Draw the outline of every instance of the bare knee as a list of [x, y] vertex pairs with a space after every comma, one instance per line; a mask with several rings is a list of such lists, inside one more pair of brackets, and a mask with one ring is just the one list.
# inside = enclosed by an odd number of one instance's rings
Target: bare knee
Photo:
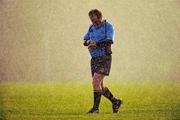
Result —
[[92, 81], [93, 85], [94, 90], [102, 90], [102, 81], [104, 77], [103, 75], [95, 73], [93, 77], [93, 83]]
[[94, 90], [101, 90], [101, 87], [100, 80], [95, 78], [93, 80], [93, 86]]

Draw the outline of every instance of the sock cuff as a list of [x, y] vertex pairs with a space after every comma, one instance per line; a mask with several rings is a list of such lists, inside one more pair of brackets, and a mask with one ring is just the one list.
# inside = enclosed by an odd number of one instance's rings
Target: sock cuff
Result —
[[92, 90], [95, 92], [100, 93], [104, 92], [101, 90]]
[[103, 91], [102, 89], [103, 93], [104, 93], [108, 91], [109, 91], [108, 87], [103, 87]]

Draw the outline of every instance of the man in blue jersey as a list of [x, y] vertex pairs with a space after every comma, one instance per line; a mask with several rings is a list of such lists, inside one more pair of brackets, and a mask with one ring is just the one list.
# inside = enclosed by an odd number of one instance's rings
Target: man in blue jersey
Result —
[[112, 53], [111, 48], [111, 44], [113, 44], [114, 40], [114, 28], [111, 23], [107, 22], [106, 20], [102, 20], [102, 14], [99, 10], [95, 9], [92, 9], [88, 14], [91, 21], [92, 21], [92, 25], [90, 25], [90, 26], [87, 33], [84, 36], [84, 41], [83, 45], [86, 46], [87, 46], [91, 56], [91, 72], [93, 80], [92, 82], [93, 86], [94, 100], [94, 104], [92, 108], [87, 112], [90, 113], [99, 113], [99, 106], [102, 94], [104, 96], [112, 102], [112, 105], [113, 113], [117, 113], [122, 103], [122, 100], [120, 99], [115, 98], [108, 88], [103, 85], [103, 80], [105, 76], [109, 76], [110, 71], [111, 67]]

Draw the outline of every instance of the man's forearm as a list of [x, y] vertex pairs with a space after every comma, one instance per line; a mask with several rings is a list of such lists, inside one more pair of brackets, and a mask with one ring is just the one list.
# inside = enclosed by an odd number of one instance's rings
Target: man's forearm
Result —
[[113, 41], [111, 40], [103, 40], [105, 41], [97, 42], [96, 41], [96, 45], [99, 47], [102, 47], [107, 46], [113, 44]]
[[111, 40], [105, 40], [101, 42], [98, 42], [96, 43], [97, 47], [104, 47], [105, 49], [105, 54], [108, 55], [112, 54], [111, 48], [111, 44], [113, 44], [113, 41]]

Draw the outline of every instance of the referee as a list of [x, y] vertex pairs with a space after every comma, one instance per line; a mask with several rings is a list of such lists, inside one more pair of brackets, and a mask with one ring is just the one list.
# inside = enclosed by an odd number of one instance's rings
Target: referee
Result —
[[89, 17], [92, 23], [89, 27], [88, 31], [84, 36], [84, 41], [83, 45], [87, 47], [91, 56], [91, 62], [90, 60], [92, 79], [93, 79], [92, 83], [93, 87], [94, 98], [94, 102], [93, 107], [86, 113], [99, 113], [99, 106], [102, 94], [104, 96], [111, 101], [113, 113], [117, 113], [122, 103], [122, 100], [120, 99], [115, 98], [109, 89], [103, 85], [103, 80], [105, 76], [109, 76], [110, 71], [111, 67], [112, 53], [111, 48], [111, 44], [113, 44], [114, 38], [114, 28], [111, 23], [107, 22], [106, 20], [102, 20], [102, 12], [96, 9], [93, 9], [89, 11]]

